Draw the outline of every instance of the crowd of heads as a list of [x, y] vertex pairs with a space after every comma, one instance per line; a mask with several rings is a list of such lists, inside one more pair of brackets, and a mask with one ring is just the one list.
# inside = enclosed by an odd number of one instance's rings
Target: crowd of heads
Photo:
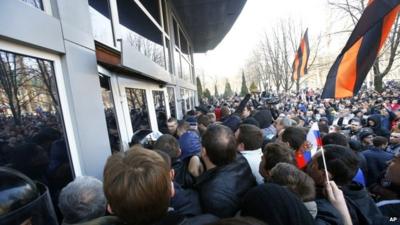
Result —
[[[385, 92], [379, 93], [366, 89], [362, 90], [356, 97], [337, 100], [325, 100], [320, 98], [320, 90], [307, 89], [292, 95], [262, 94], [203, 102], [194, 110], [188, 112], [180, 121], [173, 117], [165, 121], [165, 133], [152, 142], [143, 141], [151, 131], [138, 132], [130, 149], [124, 152], [116, 152], [109, 157], [103, 170], [103, 182], [89, 177], [79, 177], [62, 189], [59, 196], [58, 207], [63, 215], [63, 224], [77, 224], [93, 221], [97, 224], [130, 224], [134, 225], [157, 224], [241, 224], [248, 225], [268, 224], [272, 225], [307, 224], [398, 224], [400, 217], [400, 105], [400, 89], [397, 83], [390, 83]], [[311, 127], [316, 123], [322, 142], [316, 152], [308, 136]]]

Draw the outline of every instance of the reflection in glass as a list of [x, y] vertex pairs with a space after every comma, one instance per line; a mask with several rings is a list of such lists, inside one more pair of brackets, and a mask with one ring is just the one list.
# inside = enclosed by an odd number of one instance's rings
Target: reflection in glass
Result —
[[168, 96], [168, 100], [170, 109], [171, 117], [172, 117], [176, 118], [176, 114], [175, 99], [175, 94], [174, 89], [173, 87], [169, 87], [167, 88]]
[[189, 50], [187, 40], [184, 35], [182, 31], [183, 30], [179, 30], [180, 46], [182, 47], [180, 48], [183, 55], [188, 59], [189, 59]]
[[181, 58], [182, 68], [182, 76], [185, 81], [190, 81], [191, 79], [191, 66], [187, 60], [183, 57]]
[[4, 166], [11, 167], [20, 171], [34, 180], [40, 181], [49, 187], [52, 198], [54, 202], [58, 200], [58, 194], [62, 187], [63, 187], [73, 179], [72, 166], [69, 155], [68, 146], [64, 130], [61, 108], [57, 88], [53, 65], [51, 61], [21, 55], [10, 52], [0, 50], [0, 166]]
[[158, 126], [158, 130], [162, 133], [168, 133], [168, 129], [166, 125], [167, 119], [166, 107], [165, 102], [164, 92], [162, 91], [152, 91], [153, 95], [153, 99], [155, 107], [156, 117]]
[[175, 48], [174, 54], [175, 70], [178, 77], [182, 79], [182, 70], [181, 66], [180, 53]]
[[120, 29], [124, 38], [122, 39], [126, 41], [130, 44], [130, 45], [157, 64], [166, 69], [166, 65], [164, 55], [164, 51], [163, 46], [145, 38], [142, 36], [130, 30], [123, 26], [120, 26]]
[[103, 104], [105, 112], [106, 121], [109, 139], [110, 144], [112, 153], [116, 152], [121, 150], [120, 141], [120, 137], [117, 124], [117, 120], [115, 112], [114, 102], [110, 85], [110, 78], [106, 76], [104, 76], [100, 74], [99, 76], [102, 95]]
[[186, 112], [185, 101], [185, 91], [182, 87], [180, 90], [180, 94], [181, 98], [180, 100], [181, 104], [182, 115], [185, 116]]
[[128, 105], [130, 113], [131, 121], [133, 132], [134, 132], [141, 129], [151, 129], [150, 127], [150, 123], [147, 104], [146, 91], [142, 89], [132, 88], [126, 88], [126, 93]]
[[44, 10], [42, 0], [21, 0], [24, 2], [34, 7], [39, 9]]
[[117, 3], [118, 8], [120, 25], [119, 27], [124, 41], [131, 45], [144, 55], [162, 67], [167, 69], [165, 60], [163, 43], [162, 36], [163, 38], [162, 32], [158, 28], [147, 16], [139, 7], [134, 1], [128, 0], [118, 0]]
[[168, 72], [172, 73], [172, 69], [170, 57], [170, 42], [168, 38], [166, 36], [165, 38], [165, 58], [167, 69]]
[[89, 6], [90, 4], [89, 11], [90, 15], [92, 24], [92, 29], [95, 40], [96, 40], [110, 46], [114, 46], [113, 30], [112, 27], [110, 9], [108, 0], [89, 0]]
[[186, 110], [189, 111], [191, 109], [190, 102], [189, 90], [186, 90], [185, 88], [185, 96], [186, 106]]

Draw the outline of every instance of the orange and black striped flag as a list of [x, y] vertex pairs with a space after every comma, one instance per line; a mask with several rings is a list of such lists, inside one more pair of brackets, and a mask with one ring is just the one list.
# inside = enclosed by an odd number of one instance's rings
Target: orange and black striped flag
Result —
[[321, 96], [323, 98], [341, 98], [354, 96], [360, 89], [377, 56], [389, 34], [392, 26], [397, 16], [400, 9], [400, 0], [370, 0], [367, 6], [353, 31], [344, 48], [337, 58], [330, 70], [327, 77], [324, 89]]
[[300, 42], [300, 45], [296, 53], [292, 68], [293, 68], [293, 79], [296, 80], [300, 77], [305, 75], [307, 72], [307, 65], [309, 57], [310, 51], [308, 39], [308, 28], [305, 32], [303, 37]]

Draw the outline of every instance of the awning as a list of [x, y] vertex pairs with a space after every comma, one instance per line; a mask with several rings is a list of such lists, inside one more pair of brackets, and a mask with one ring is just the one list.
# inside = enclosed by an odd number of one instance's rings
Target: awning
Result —
[[171, 0], [174, 6], [190, 37], [193, 42], [194, 53], [203, 53], [216, 47], [222, 40], [231, 28], [239, 15], [247, 0]]

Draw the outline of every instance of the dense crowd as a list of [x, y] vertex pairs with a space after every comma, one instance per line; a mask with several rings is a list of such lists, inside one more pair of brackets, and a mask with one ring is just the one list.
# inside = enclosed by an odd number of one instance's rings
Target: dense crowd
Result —
[[[356, 97], [336, 100], [320, 99], [320, 90], [307, 89], [293, 95], [267, 93], [204, 101], [194, 110], [188, 112], [181, 121], [170, 117], [166, 122], [165, 134], [160, 136], [145, 130], [135, 133], [129, 150], [125, 152], [116, 152], [107, 159], [103, 174], [103, 182], [91, 177], [78, 177], [62, 189], [58, 197], [58, 208], [62, 214], [63, 224], [123, 224], [142, 225], [197, 224], [232, 225], [236, 224], [253, 225], [265, 224], [274, 225], [305, 225], [309, 224], [356, 225], [400, 224], [400, 86], [392, 81], [381, 94], [364, 88]], [[309, 158], [312, 145], [306, 137], [314, 123], [318, 125], [323, 147]], [[10, 211], [11, 206], [0, 205], [0, 213]]]

